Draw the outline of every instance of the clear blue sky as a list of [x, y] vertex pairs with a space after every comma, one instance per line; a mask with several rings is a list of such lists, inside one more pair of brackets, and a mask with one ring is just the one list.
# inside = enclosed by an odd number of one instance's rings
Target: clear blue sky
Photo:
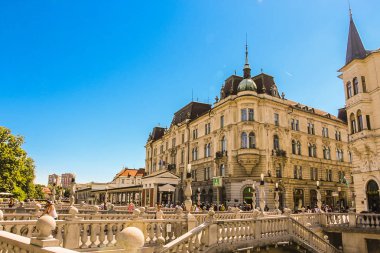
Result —
[[[261, 68], [267, 73], [274, 76], [280, 91], [285, 91], [287, 98], [336, 114], [338, 108], [344, 106], [342, 83], [337, 77], [337, 70], [344, 64], [349, 22], [347, 0], [341, 0], [228, 0], [118, 1], [86, 1], [53, 0], [49, 1], [1, 1], [0, 6], [0, 124], [9, 128], [16, 134], [23, 135], [26, 140], [24, 147], [37, 164], [37, 182], [46, 183], [48, 173], [76, 172], [78, 182], [95, 181], [109, 181], [122, 166], [143, 167], [145, 155], [144, 145], [151, 129], [159, 123], [163, 126], [169, 126], [174, 112], [189, 102], [194, 89], [194, 99], [204, 102], [217, 96], [224, 80], [236, 70], [241, 75], [244, 61], [245, 34], [248, 33], [250, 60], [254, 75], [259, 73]], [[380, 16], [378, 12], [380, 5], [378, 0], [351, 0], [354, 18], [366, 49], [380, 48]]]

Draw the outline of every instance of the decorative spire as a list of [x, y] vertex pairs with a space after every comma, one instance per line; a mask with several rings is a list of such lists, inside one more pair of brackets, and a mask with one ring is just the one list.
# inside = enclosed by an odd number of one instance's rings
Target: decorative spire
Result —
[[246, 33], [246, 37], [245, 54], [245, 63], [243, 71], [244, 73], [244, 79], [252, 77], [251, 76], [251, 70], [248, 59], [248, 48], [247, 39], [247, 35]]
[[367, 53], [364, 47], [361, 39], [354, 22], [352, 16], [351, 6], [349, 5], [350, 24], [349, 29], [348, 41], [346, 55], [346, 65], [355, 59], [360, 59], [366, 57]]

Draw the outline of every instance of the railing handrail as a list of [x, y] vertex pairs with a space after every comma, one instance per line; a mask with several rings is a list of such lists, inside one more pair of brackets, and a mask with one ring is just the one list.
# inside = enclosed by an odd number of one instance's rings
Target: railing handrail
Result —
[[201, 232], [209, 227], [211, 223], [205, 222], [200, 225], [192, 229], [186, 233], [176, 239], [165, 245], [163, 247], [160, 253], [163, 253], [169, 251], [175, 247], [176, 247], [182, 243], [188, 241], [191, 237], [200, 232]]

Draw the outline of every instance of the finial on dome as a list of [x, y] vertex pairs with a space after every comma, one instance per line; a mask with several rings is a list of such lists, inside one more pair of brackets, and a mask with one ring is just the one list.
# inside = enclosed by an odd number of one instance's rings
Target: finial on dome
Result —
[[247, 39], [247, 35], [246, 33], [246, 37], [245, 54], [245, 63], [243, 71], [244, 73], [244, 78], [247, 79], [245, 78], [250, 78], [251, 76], [250, 70], [251, 72], [251, 70], [248, 59], [248, 46]]

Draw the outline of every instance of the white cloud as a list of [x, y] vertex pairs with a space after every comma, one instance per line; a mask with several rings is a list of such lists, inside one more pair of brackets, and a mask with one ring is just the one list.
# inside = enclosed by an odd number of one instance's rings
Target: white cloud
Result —
[[286, 71], [285, 70], [285, 74], [286, 74], [291, 77], [292, 77], [294, 76], [290, 73]]

